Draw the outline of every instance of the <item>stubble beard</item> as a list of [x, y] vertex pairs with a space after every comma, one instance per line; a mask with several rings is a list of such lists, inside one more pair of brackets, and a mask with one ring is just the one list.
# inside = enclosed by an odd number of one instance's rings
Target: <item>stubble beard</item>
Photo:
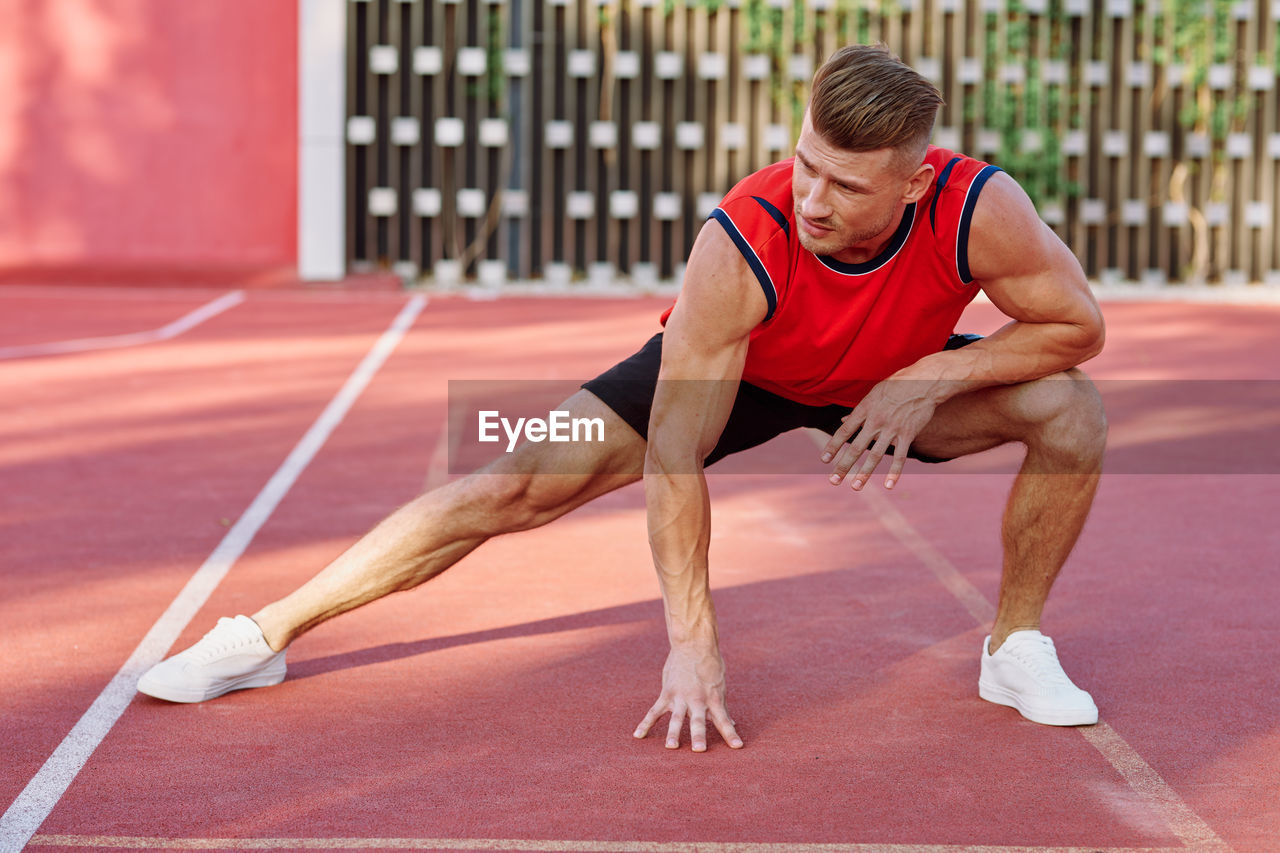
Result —
[[[893, 215], [890, 211], [883, 220], [873, 226], [850, 231], [843, 231], [837, 224], [831, 234], [821, 239], [816, 239], [801, 227], [796, 227], [802, 248], [816, 255], [825, 257], [834, 255], [877, 237], [889, 228]], [[814, 222], [823, 227], [830, 227], [827, 223]], [[798, 208], [795, 215], [799, 218], [800, 214]]]

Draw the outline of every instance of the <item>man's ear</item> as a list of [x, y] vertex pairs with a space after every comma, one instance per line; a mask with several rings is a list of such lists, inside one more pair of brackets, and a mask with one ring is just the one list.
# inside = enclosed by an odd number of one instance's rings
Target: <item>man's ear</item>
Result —
[[910, 204], [919, 201], [925, 194], [933, 182], [935, 171], [932, 165], [925, 163], [920, 165], [908, 180], [903, 197], [903, 203]]

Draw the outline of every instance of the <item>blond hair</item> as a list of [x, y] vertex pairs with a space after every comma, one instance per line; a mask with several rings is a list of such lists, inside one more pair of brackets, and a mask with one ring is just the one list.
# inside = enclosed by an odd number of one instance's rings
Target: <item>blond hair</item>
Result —
[[809, 105], [809, 115], [814, 130], [833, 145], [849, 151], [870, 151], [888, 148], [895, 149], [904, 168], [912, 170], [922, 162], [938, 109], [945, 101], [930, 82], [891, 53], [884, 44], [848, 46], [837, 51], [815, 73]]

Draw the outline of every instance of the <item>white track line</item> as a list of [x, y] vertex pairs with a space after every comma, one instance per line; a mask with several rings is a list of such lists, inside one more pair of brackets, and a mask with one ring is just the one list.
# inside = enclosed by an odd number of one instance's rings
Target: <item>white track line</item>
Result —
[[941, 584], [967, 609], [979, 624], [986, 625], [995, 619], [996, 609], [974, 585], [940, 552], [918, 532], [895, 506], [877, 491], [869, 488], [863, 489], [863, 494], [869, 497], [879, 521], [909, 550], [915, 554], [926, 567], [930, 569]]
[[160, 661], [241, 555], [404, 336], [427, 301], [419, 294], [407, 303], [231, 529], [141, 641], [133, 653], [0, 819], [0, 851], [7, 853], [21, 850], [55, 807], [75, 777], [133, 699], [138, 679], [150, 666]]
[[134, 333], [0, 348], [0, 359], [12, 359], [65, 354], [127, 347], [171, 339], [186, 332], [217, 315], [243, 302], [245, 298], [245, 291], [233, 291], [214, 300], [178, 319], [157, 329]]
[[[1161, 815], [1170, 829], [1185, 845], [1184, 849], [1212, 853], [1231, 849], [1204, 821], [1191, 810], [1172, 788], [1123, 738], [1104, 722], [1091, 727], [1076, 727], [1082, 736], [1101, 753], [1126, 782], [1156, 813]], [[879, 489], [868, 486], [859, 493], [881, 522], [908, 550], [917, 555], [981, 625], [986, 626], [995, 616], [995, 607], [962, 574], [958, 569], [919, 532]], [[829, 436], [813, 429], [810, 433], [818, 447], [824, 447]]]
[[428, 838], [157, 838], [123, 836], [39, 835], [32, 839], [32, 845], [88, 848], [137, 849], [216, 849], [225, 850], [298, 849], [416, 849], [482, 851], [529, 851], [533, 853], [1187, 853], [1186, 848], [1044, 847], [981, 845], [953, 845], [861, 843], [675, 842]]
[[1197, 851], [1229, 851], [1230, 847], [1200, 818], [1192, 811], [1165, 780], [1117, 733], [1106, 722], [1099, 722], [1096, 726], [1079, 728], [1080, 732], [1099, 752], [1103, 754], [1133, 789], [1153, 804], [1163, 814], [1171, 829], [1190, 849]]

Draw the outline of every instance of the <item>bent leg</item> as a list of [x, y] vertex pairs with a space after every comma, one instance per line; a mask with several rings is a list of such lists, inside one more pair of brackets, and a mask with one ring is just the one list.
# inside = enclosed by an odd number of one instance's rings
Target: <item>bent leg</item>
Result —
[[940, 458], [951, 458], [976, 453], [1011, 441], [1026, 444], [1027, 454], [1013, 484], [1002, 521], [1003, 567], [996, 617], [989, 651], [994, 652], [1015, 629], [1039, 629], [1042, 611], [1051, 588], [1084, 526], [1098, 485], [1106, 437], [1106, 420], [1098, 392], [1082, 371], [1075, 370], [1020, 385], [990, 388], [957, 397], [942, 405], [912, 447], [921, 453]]
[[604, 442], [563, 444], [526, 444], [480, 471], [422, 495], [387, 517], [302, 587], [252, 615], [271, 648], [280, 650], [306, 631], [323, 621], [394, 592], [410, 589], [445, 571], [493, 535], [538, 527], [599, 496], [641, 478], [646, 443], [595, 395], [581, 390], [559, 407], [574, 417], [601, 418], [605, 421]]

